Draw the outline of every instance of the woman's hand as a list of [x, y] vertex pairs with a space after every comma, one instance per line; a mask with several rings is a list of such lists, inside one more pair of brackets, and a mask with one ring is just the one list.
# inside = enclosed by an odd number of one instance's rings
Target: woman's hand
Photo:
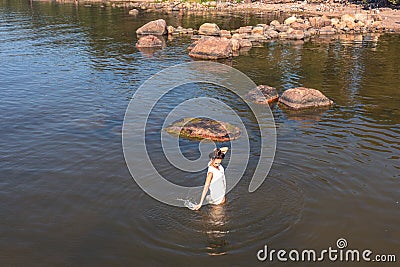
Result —
[[202, 205], [200, 204], [196, 205], [193, 207], [193, 210], [197, 210], [201, 208]]
[[195, 205], [193, 208], [193, 210], [197, 210], [200, 209], [205, 198], [207, 192], [209, 188], [213, 175], [212, 171], [207, 174], [206, 180], [202, 194], [199, 204]]

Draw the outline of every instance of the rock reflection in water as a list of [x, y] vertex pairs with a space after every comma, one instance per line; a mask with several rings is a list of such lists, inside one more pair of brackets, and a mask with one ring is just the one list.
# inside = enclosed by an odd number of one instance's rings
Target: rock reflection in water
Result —
[[321, 121], [321, 120], [325, 113], [326, 112], [330, 109], [330, 107], [326, 107], [310, 108], [299, 110], [294, 110], [284, 107], [285, 106], [281, 104], [279, 105], [287, 118], [287, 119], [297, 121], [307, 122], [308, 121]]

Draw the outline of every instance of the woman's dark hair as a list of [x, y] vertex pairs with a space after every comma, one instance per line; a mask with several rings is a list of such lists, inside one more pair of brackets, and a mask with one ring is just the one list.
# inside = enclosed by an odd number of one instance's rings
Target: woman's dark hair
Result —
[[218, 149], [216, 149], [212, 152], [209, 154], [209, 156], [212, 160], [213, 159], [224, 159], [225, 155], [221, 150], [217, 148]]

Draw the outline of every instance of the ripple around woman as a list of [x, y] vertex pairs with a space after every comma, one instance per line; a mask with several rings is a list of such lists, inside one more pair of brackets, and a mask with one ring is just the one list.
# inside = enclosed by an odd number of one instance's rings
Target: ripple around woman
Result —
[[[228, 150], [227, 146], [220, 149], [215, 149], [210, 155], [211, 160], [208, 164], [208, 170], [206, 179], [204, 187], [199, 204], [194, 206], [193, 210], [197, 210], [201, 207], [204, 200], [205, 199], [211, 204], [219, 205], [225, 203], [226, 199], [225, 197], [226, 187], [226, 182], [224, 170], [223, 166], [221, 165], [222, 159], [224, 159], [226, 153]], [[210, 194], [206, 196], [209, 188], [210, 190]]]

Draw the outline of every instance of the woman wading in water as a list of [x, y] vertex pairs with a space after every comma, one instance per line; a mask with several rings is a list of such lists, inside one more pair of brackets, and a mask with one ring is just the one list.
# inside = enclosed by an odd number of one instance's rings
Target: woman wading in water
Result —
[[[208, 170], [206, 179], [204, 187], [199, 204], [194, 206], [194, 210], [200, 209], [205, 198], [210, 204], [220, 205], [219, 204], [224, 204], [226, 200], [225, 196], [226, 188], [226, 182], [223, 165], [220, 165], [223, 160], [228, 149], [227, 147], [224, 147], [220, 149], [215, 149], [210, 155], [210, 161], [208, 164]], [[210, 190], [210, 194], [206, 196], [209, 188]]]

